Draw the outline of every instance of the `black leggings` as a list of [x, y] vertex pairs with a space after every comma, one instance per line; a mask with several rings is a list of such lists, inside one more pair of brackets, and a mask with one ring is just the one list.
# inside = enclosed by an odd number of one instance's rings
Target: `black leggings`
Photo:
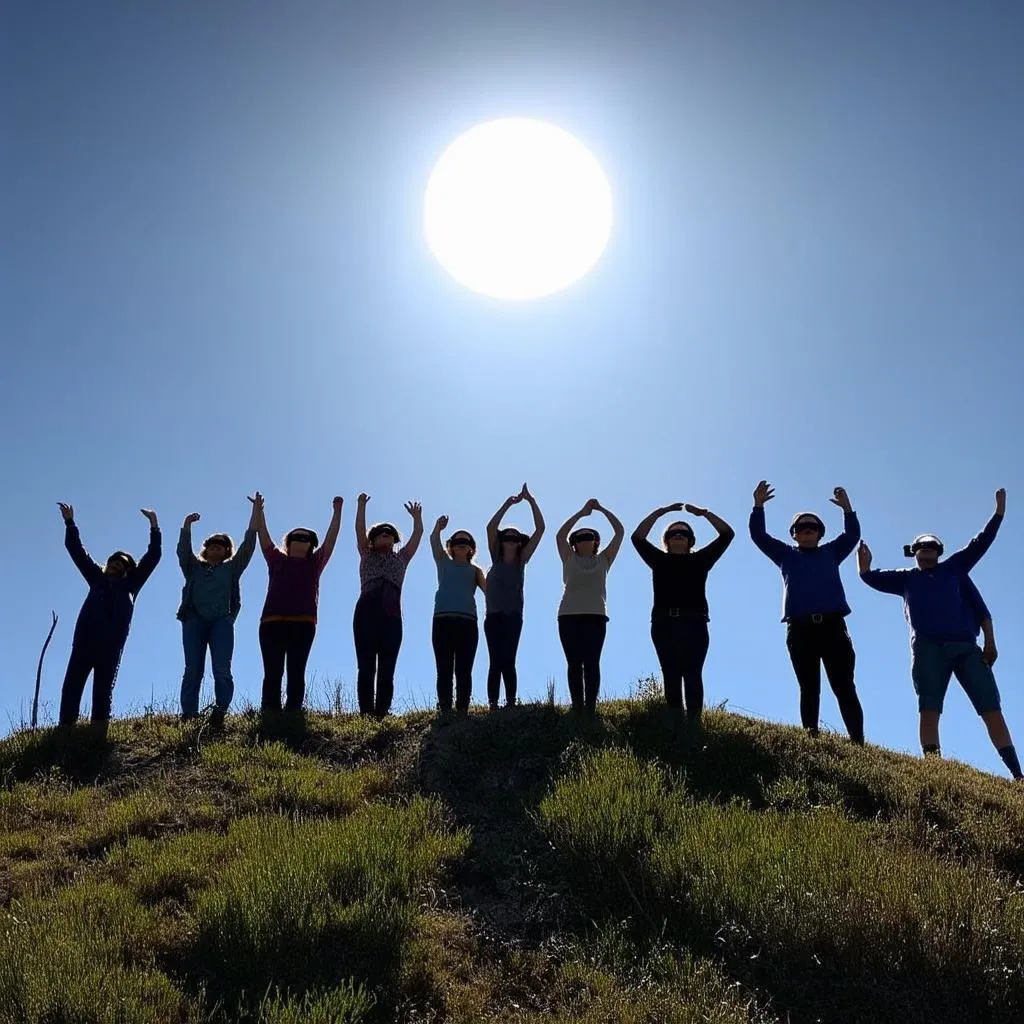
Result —
[[123, 646], [122, 641], [107, 643], [74, 639], [62, 687], [59, 720], [61, 725], [72, 725], [78, 720], [81, 702], [90, 672], [93, 676], [91, 721], [108, 722], [111, 716], [112, 695]]
[[800, 713], [803, 726], [814, 733], [818, 732], [821, 684], [821, 667], [823, 664], [830, 685], [836, 697], [843, 720], [851, 739], [862, 743], [864, 738], [863, 712], [854, 684], [855, 653], [845, 622], [841, 617], [829, 617], [818, 623], [803, 619], [789, 621], [787, 628], [787, 646], [800, 689]]
[[568, 688], [573, 709], [595, 710], [600, 685], [600, 659], [606, 635], [607, 619], [601, 615], [561, 615], [558, 620], [559, 635], [567, 663]]
[[502, 678], [504, 677], [506, 706], [516, 705], [517, 686], [516, 657], [523, 624], [522, 616], [498, 612], [485, 615], [484, 629], [489, 655], [489, 666], [487, 686], [489, 704], [493, 707], [499, 704]]
[[455, 687], [455, 708], [459, 711], [468, 711], [472, 693], [472, 669], [478, 643], [478, 627], [476, 619], [459, 616], [438, 616], [433, 617], [432, 641], [437, 671], [437, 690], [438, 706], [441, 711], [451, 711], [453, 701], [453, 676]]
[[260, 623], [259, 638], [264, 667], [261, 707], [263, 711], [280, 711], [282, 706], [281, 699], [281, 686], [287, 664], [287, 677], [285, 710], [299, 710], [303, 704], [305, 693], [305, 670], [316, 631], [316, 624], [311, 622], [271, 621]]
[[666, 703], [670, 708], [682, 710], [685, 686], [685, 707], [689, 718], [699, 718], [703, 709], [704, 693], [702, 672], [709, 645], [708, 622], [698, 619], [660, 617], [652, 621], [651, 634], [662, 671]]
[[360, 598], [355, 607], [353, 625], [357, 663], [357, 694], [360, 713], [384, 717], [389, 713], [394, 695], [394, 678], [397, 660], [403, 637], [402, 616], [388, 613], [377, 596], [372, 594]]

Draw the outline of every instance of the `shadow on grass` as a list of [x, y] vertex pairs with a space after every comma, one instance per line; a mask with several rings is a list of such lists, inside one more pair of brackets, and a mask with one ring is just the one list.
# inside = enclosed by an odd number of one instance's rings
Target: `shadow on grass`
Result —
[[33, 731], [26, 730], [0, 741], [0, 781], [27, 781], [56, 770], [76, 783], [90, 783], [95, 781], [107, 766], [113, 746], [109, 741], [105, 724], [88, 723], [69, 728], [61, 726]]

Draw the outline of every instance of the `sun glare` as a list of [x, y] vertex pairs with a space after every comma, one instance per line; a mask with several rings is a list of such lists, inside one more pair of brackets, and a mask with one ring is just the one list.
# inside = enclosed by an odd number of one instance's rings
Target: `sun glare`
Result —
[[564, 289], [588, 273], [607, 245], [612, 223], [611, 191], [606, 177], [592, 154], [570, 134], [550, 124], [524, 118], [508, 118], [480, 124], [458, 137], [444, 152], [430, 176], [425, 197], [425, 227], [428, 244], [438, 261], [455, 279], [472, 290], [501, 299], [534, 299]]

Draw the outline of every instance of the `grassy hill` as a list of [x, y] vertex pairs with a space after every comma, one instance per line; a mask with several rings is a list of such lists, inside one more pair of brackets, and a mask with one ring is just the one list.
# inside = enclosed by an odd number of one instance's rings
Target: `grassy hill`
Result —
[[920, 760], [715, 711], [707, 714], [704, 746], [692, 745], [662, 704], [613, 701], [591, 722], [543, 704], [441, 724], [425, 712], [378, 722], [317, 713], [267, 726], [255, 714], [234, 717], [218, 739], [160, 716], [116, 722], [105, 742], [83, 729], [68, 742], [50, 732], [20, 733], [0, 742], [0, 1022], [23, 1024], [136, 1024], [238, 1020], [276, 1024], [409, 1021], [622, 1024], [789, 1022], [1018, 1022], [1024, 1013], [1024, 788], [955, 763]]

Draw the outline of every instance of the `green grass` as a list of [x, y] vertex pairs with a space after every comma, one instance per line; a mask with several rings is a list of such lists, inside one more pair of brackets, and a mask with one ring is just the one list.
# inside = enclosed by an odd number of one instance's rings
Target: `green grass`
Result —
[[954, 763], [918, 759], [712, 711], [700, 745], [641, 687], [636, 701], [608, 703], [592, 721], [541, 704], [444, 724], [421, 712], [378, 723], [351, 715], [231, 716], [222, 737], [158, 714], [113, 724], [106, 738], [91, 731], [18, 733], [0, 742], [0, 1020], [30, 1024], [294, 1022], [497, 1024], [746, 1024], [884, 1021], [1012, 1021], [1024, 1017], [1024, 788]]

